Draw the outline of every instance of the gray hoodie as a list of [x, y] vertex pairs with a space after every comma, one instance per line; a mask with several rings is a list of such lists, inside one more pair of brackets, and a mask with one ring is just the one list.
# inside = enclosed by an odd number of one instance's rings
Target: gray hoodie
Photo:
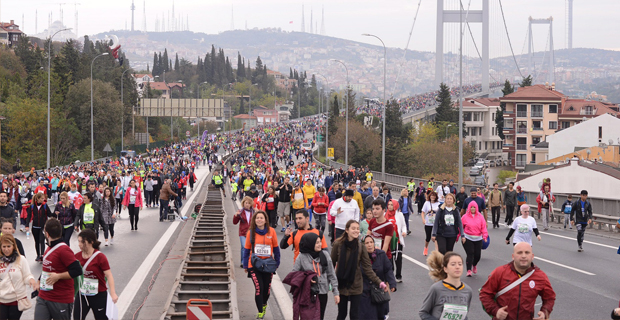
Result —
[[[329, 284], [331, 284], [333, 291], [333, 296], [339, 296], [338, 286], [338, 282], [332, 262], [329, 253], [324, 249], [322, 253], [327, 259], [327, 266], [326, 270], [321, 270], [319, 278], [319, 294], [327, 294], [329, 291]], [[299, 271], [315, 271], [315, 267], [320, 267], [320, 257], [313, 259], [311, 255], [307, 253], [300, 253], [297, 258], [293, 267], [292, 272]]]

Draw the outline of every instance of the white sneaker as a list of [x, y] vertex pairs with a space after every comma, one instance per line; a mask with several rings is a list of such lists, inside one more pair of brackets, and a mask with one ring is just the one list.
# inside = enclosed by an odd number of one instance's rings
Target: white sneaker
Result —
[[113, 245], [113, 238], [111, 238], [109, 244], [112, 245]]
[[108, 246], [109, 244], [109, 242], [106, 238], [105, 242], [105, 246]]

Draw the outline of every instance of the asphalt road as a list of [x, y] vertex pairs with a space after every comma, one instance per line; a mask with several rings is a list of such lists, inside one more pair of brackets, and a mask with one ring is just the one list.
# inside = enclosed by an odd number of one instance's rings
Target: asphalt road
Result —
[[[586, 233], [586, 242], [582, 253], [577, 253], [576, 230], [551, 229], [546, 232], [541, 232], [542, 241], [534, 243], [535, 262], [548, 276], [557, 296], [552, 317], [554, 319], [608, 319], [612, 309], [618, 305], [620, 294], [615, 282], [610, 280], [617, 278], [616, 270], [618, 263], [617, 247], [618, 241]], [[410, 218], [411, 235], [406, 238], [403, 263], [403, 282], [398, 284], [397, 292], [393, 293], [390, 305], [390, 319], [419, 319], [418, 312], [432, 282], [425, 267], [426, 258], [422, 255], [424, 243], [424, 229], [420, 217], [416, 215]], [[481, 260], [478, 265], [478, 275], [468, 278], [463, 276], [462, 280], [473, 289], [475, 295], [470, 306], [469, 319], [489, 319], [482, 308], [478, 296], [478, 292], [493, 269], [511, 260], [512, 245], [506, 245], [504, 241], [509, 229], [503, 225], [498, 229], [490, 229], [491, 244], [488, 249], [483, 250]], [[282, 250], [282, 260], [278, 273], [281, 279], [293, 268], [293, 252], [289, 250]], [[334, 319], [337, 314], [337, 309], [330, 294], [325, 319]], [[461, 244], [456, 244], [455, 251], [465, 257], [465, 252]], [[434, 245], [430, 243], [430, 248], [434, 250]], [[540, 298], [536, 308], [540, 308]], [[278, 231], [278, 237], [284, 235]]]

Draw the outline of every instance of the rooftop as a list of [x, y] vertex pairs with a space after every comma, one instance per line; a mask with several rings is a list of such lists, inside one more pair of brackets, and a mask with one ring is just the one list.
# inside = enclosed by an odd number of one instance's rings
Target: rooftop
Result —
[[241, 114], [236, 116], [235, 116], [232, 118], [246, 120], [252, 119], [255, 120], [258, 118], [255, 116], [251, 116], [247, 114]]
[[[578, 99], [568, 99], [563, 102], [562, 108], [560, 112], [560, 116], [565, 117], [577, 117], [579, 118], [585, 116], [597, 116], [605, 114], [610, 114], [614, 116], [618, 117], [620, 114], [617, 110], [619, 106], [615, 104], [592, 100]], [[586, 107], [592, 107], [590, 110], [586, 110]]]
[[560, 92], [550, 88], [544, 85], [539, 84], [525, 87], [518, 87], [516, 91], [508, 95], [499, 98], [500, 101], [510, 101], [517, 100], [522, 101], [535, 100], [540, 100], [561, 101], [565, 95]]

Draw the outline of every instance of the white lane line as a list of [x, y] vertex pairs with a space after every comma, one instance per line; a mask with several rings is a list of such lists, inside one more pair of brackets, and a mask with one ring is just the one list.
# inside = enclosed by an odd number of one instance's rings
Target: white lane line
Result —
[[[140, 266], [126, 285], [120, 295], [117, 303], [119, 319], [123, 319], [126, 312], [134, 299], [136, 294], [149, 274], [149, 271], [155, 263], [165, 246], [174, 233], [180, 222], [178, 221], [173, 221], [170, 225]], [[190, 208], [190, 204], [198, 194], [198, 190], [196, 189], [187, 201], [185, 207], [182, 208], [181, 216], [185, 216]], [[198, 183], [198, 187], [201, 185], [208, 175], [208, 170]]]
[[[584, 244], [585, 243], [591, 244], [616, 250], [619, 248], [612, 246], [608, 245], [584, 240]], [[576, 241], [576, 239], [574, 236], [573, 238], [565, 236], [555, 234], [546, 232], [539, 232], [542, 234], [563, 238]]]
[[578, 272], [588, 275], [590, 275], [594, 276], [595, 274], [575, 268], [562, 264], [552, 261], [538, 257], [533, 257], [536, 259], [552, 264], [565, 268]]
[[[576, 237], [571, 237], [560, 235], [542, 231], [538, 232], [541, 234], [553, 236], [570, 240], [572, 240], [576, 241]], [[585, 240], [582, 242], [586, 243], [617, 250], [617, 247], [612, 246]], [[500, 223], [500, 225], [508, 227], [505, 223]], [[492, 223], [492, 219], [487, 221]]]
[[428, 266], [425, 264], [416, 260], [411, 257], [407, 255], [403, 254], [403, 258], [404, 258], [423, 268], [427, 270], [429, 270]]

